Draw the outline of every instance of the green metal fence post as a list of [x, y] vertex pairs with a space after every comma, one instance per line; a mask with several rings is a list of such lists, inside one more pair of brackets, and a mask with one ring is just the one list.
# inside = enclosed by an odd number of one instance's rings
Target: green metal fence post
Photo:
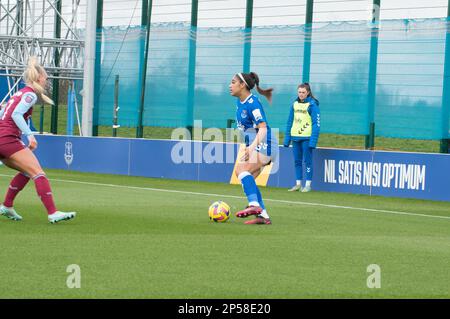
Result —
[[447, 18], [446, 37], [445, 51], [444, 74], [443, 84], [442, 103], [442, 135], [443, 137], [440, 142], [440, 153], [449, 153], [450, 144], [449, 133], [449, 125], [450, 103], [450, 25], [449, 27], [450, 19], [450, 0], [448, 2]]
[[187, 104], [187, 123], [186, 128], [189, 130], [191, 138], [193, 138], [194, 108], [195, 94], [195, 84], [196, 62], [196, 51], [197, 37], [198, 15], [198, 0], [192, 0], [191, 7], [191, 25], [189, 45], [189, 58], [188, 81], [188, 88], [187, 95], [188, 93]]
[[103, 25], [103, 0], [97, 0], [97, 13], [96, 24], [97, 36], [96, 47], [95, 68], [94, 91], [94, 105], [92, 119], [93, 122], [92, 133], [93, 136], [98, 136], [99, 116], [99, 110], [100, 106], [99, 104], [100, 96], [101, 66], [101, 37]]
[[309, 82], [310, 76], [311, 52], [312, 30], [313, 16], [313, 12], [314, 0], [307, 0], [306, 10], [305, 25], [304, 46], [303, 65], [303, 69], [302, 82]]
[[[53, 88], [52, 97], [54, 105], [52, 105], [51, 122], [51, 126], [50, 130], [52, 134], [57, 134], [58, 118], [59, 94], [59, 79], [53, 79], [52, 83]], [[54, 19], [55, 23], [54, 36], [56, 38], [61, 38], [61, 18], [59, 14], [62, 8], [62, 0], [56, 1], [56, 10]], [[55, 50], [54, 55], [54, 64], [57, 68], [60, 64], [60, 52], [57, 50]]]
[[375, 112], [376, 90], [377, 66], [378, 51], [379, 23], [380, 4], [381, 0], [373, 0], [372, 21], [371, 31], [371, 35], [369, 69], [368, 96], [368, 114], [369, 134], [365, 136], [365, 149], [374, 149], [375, 143]]
[[[148, 0], [142, 0], [141, 15], [141, 27], [139, 47], [139, 73], [137, 81], [137, 87], [141, 89], [142, 87], [142, 81], [144, 69], [145, 48], [146, 46], [146, 33], [144, 33], [144, 29], [146, 32], [148, 25], [148, 4], [149, 6]], [[138, 128], [139, 124], [140, 123], [136, 123], [136, 128]], [[139, 103], [137, 106], [139, 111]], [[138, 122], [139, 120], [139, 113], [138, 115]]]
[[117, 128], [119, 127], [118, 122], [119, 99], [119, 75], [116, 75], [115, 77], [115, 81], [114, 100], [113, 119], [113, 137], [116, 137], [117, 135]]
[[147, 26], [148, 24], [148, 0], [142, 0], [141, 17], [141, 26]]
[[[16, 7], [17, 5], [16, 13], [17, 11], [16, 18], [16, 19], [19, 25], [17, 28], [16, 35], [19, 36], [21, 32], [22, 29], [23, 31], [24, 9], [24, 1], [22, 0], [18, 0]], [[9, 4], [8, 5], [9, 7]]]
[[39, 130], [40, 134], [43, 134], [44, 130], [44, 104], [41, 104], [40, 113]]
[[231, 140], [231, 130], [235, 121], [234, 119], [227, 119], [226, 130], [226, 142], [235, 142]]
[[144, 59], [142, 68], [141, 87], [140, 102], [138, 120], [138, 124], [136, 132], [136, 138], [143, 138], [143, 115], [144, 111], [145, 93], [146, 79], [149, 48], [150, 34], [151, 24], [152, 4], [153, 0], [148, 0], [147, 20], [147, 24], [146, 39], [145, 46]]
[[251, 56], [251, 49], [252, 33], [253, 11], [253, 0], [247, 0], [246, 5], [246, 18], [244, 34], [244, 47], [243, 68], [243, 72], [246, 73], [250, 72]]

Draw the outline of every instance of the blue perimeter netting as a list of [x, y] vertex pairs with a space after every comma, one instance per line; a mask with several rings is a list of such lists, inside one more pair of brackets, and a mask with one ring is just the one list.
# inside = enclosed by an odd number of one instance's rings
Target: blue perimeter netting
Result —
[[[144, 119], [144, 126], [181, 127], [189, 125], [190, 119], [202, 120], [203, 127], [225, 128], [229, 119], [234, 119], [235, 99], [229, 95], [228, 86], [233, 75], [243, 69], [244, 42], [249, 40], [249, 33], [243, 28], [196, 28], [196, 53], [195, 64], [189, 64], [189, 50], [194, 33], [189, 24], [181, 23], [151, 24], [149, 58], [147, 72]], [[449, 138], [449, 106], [442, 103], [447, 19], [425, 19], [421, 20], [398, 20], [380, 21], [379, 26], [375, 107], [373, 116], [377, 136], [425, 139]], [[370, 118], [369, 103], [369, 70], [372, 32], [373, 25], [366, 22], [315, 23], [312, 30], [310, 81], [314, 95], [320, 100], [321, 118], [321, 132], [343, 134], [368, 134]], [[273, 105], [263, 102], [270, 126], [284, 131], [291, 103], [296, 97], [297, 86], [302, 80], [305, 33], [305, 26], [253, 27], [251, 35], [251, 70], [259, 74], [262, 87], [274, 87]], [[101, 67], [97, 89], [99, 113], [99, 125], [112, 125], [115, 74], [120, 75], [119, 110], [119, 125], [137, 127], [140, 98], [141, 76], [145, 43], [145, 30], [140, 27], [115, 27], [103, 28], [101, 39]], [[189, 73], [195, 74], [195, 92], [188, 92]], [[193, 109], [189, 110], [189, 98], [193, 99]]]

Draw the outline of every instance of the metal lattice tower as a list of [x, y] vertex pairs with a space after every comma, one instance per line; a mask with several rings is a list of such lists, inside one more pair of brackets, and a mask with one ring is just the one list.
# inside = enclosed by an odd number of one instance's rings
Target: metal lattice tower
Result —
[[84, 47], [83, 30], [85, 23], [86, 7], [85, 0], [0, 0], [0, 76], [6, 76], [16, 80], [21, 77], [29, 57], [33, 55], [38, 56], [42, 64], [46, 69], [51, 79], [83, 79], [83, 65]]

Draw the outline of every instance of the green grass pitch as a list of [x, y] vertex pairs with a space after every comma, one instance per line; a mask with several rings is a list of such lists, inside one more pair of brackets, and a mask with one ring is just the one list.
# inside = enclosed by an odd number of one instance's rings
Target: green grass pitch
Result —
[[[247, 205], [240, 186], [222, 184], [142, 178], [48, 170], [57, 206], [62, 210], [75, 210], [79, 215], [73, 220], [55, 225], [48, 224], [44, 209], [36, 195], [32, 182], [16, 199], [15, 209], [25, 218], [20, 223], [0, 218], [0, 232], [2, 271], [0, 278], [0, 298], [249, 298], [450, 298], [450, 203], [320, 192], [290, 193], [285, 189], [263, 188], [262, 192], [274, 225], [244, 225], [242, 220], [232, 216], [227, 223], [210, 223], [207, 213], [208, 206], [215, 200], [225, 200], [235, 211]], [[73, 264], [79, 265], [81, 272], [81, 288], [68, 288], [66, 282], [70, 274], [66, 268]], [[367, 280], [371, 274], [366, 268], [373, 263], [380, 266], [381, 288], [367, 288]], [[0, 172], [0, 189], [5, 191], [14, 171], [1, 167]]]

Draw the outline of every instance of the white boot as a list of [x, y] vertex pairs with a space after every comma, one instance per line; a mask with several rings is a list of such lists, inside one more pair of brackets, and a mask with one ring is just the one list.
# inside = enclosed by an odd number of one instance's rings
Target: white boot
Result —
[[301, 191], [302, 192], [310, 192], [311, 190], [311, 181], [306, 181], [306, 185], [305, 186]]
[[48, 215], [48, 218], [49, 222], [53, 224], [58, 222], [61, 221], [73, 219], [76, 215], [76, 212], [67, 212], [56, 211], [56, 212], [50, 215]]
[[22, 218], [12, 207], [10, 208], [7, 207], [2, 204], [0, 207], [0, 215], [4, 216], [12, 220], [18, 221], [22, 220]]
[[301, 182], [301, 180], [297, 180], [296, 182], [296, 186], [295, 184], [291, 189], [287, 190], [291, 192], [296, 191], [300, 191], [302, 187]]

